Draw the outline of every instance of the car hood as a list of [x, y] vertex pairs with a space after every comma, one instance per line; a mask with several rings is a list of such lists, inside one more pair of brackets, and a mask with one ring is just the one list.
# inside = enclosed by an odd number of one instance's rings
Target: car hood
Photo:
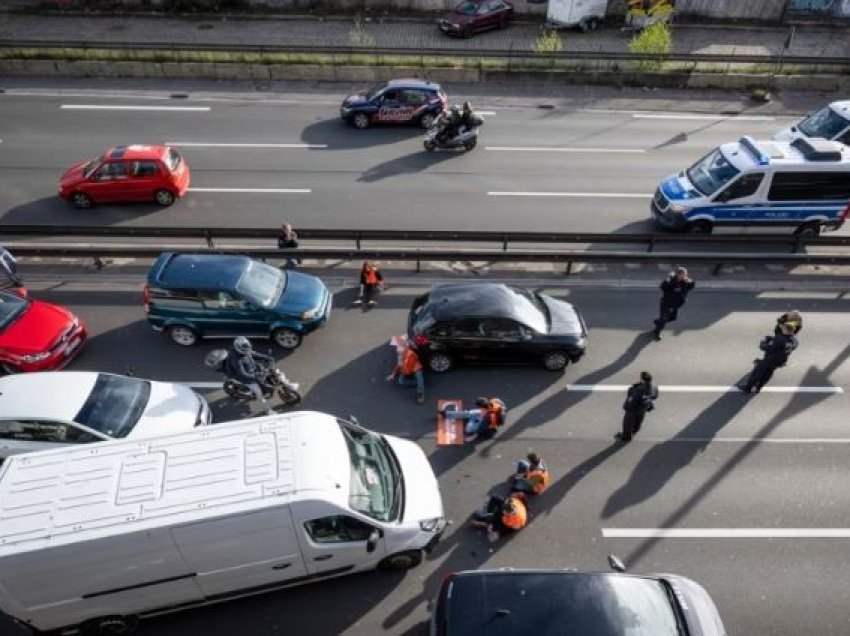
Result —
[[80, 183], [78, 182], [84, 181], [83, 170], [87, 162], [82, 162], [75, 165], [65, 171], [60, 178], [60, 185], [65, 186]]
[[539, 294], [546, 306], [550, 315], [550, 335], [566, 335], [580, 337], [585, 336], [585, 331], [583, 322], [572, 304], [564, 301], [559, 300], [544, 294]]
[[322, 281], [313, 276], [288, 270], [286, 287], [276, 307], [278, 313], [298, 315], [317, 308], [322, 305], [328, 292]]
[[48, 350], [70, 326], [74, 318], [73, 314], [60, 307], [39, 301], [33, 299], [28, 308], [10, 325], [0, 335], [0, 347], [19, 353], [40, 352]]
[[388, 442], [400, 463], [403, 475], [405, 492], [403, 521], [412, 522], [443, 517], [443, 507], [438, 484], [432, 468], [421, 448], [415, 443], [385, 434], [384, 439]]
[[129, 438], [150, 437], [186, 432], [194, 429], [199, 413], [201, 403], [197, 395], [190, 389], [184, 385], [152, 381], [150, 394], [148, 403], [142, 415], [128, 436]]
[[716, 606], [708, 593], [701, 585], [690, 579], [678, 575], [668, 574], [658, 575], [670, 584], [683, 611], [688, 628], [688, 633], [694, 636], [726, 636], [726, 631]]
[[343, 103], [345, 106], [350, 107], [367, 104], [371, 101], [366, 97], [365, 91], [353, 94], [346, 97]]
[[448, 22], [462, 26], [468, 24], [474, 20], [475, 16], [473, 16], [452, 11], [444, 15], [443, 15], [441, 19]]

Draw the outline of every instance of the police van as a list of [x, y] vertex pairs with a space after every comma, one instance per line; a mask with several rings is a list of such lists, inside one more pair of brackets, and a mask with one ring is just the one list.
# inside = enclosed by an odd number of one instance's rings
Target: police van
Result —
[[801, 138], [789, 142], [759, 141], [745, 135], [736, 142], [721, 145], [682, 172], [667, 177], [656, 190], [651, 203], [651, 212], [655, 221], [664, 228], [694, 234], [707, 234], [719, 230], [758, 233], [781, 232], [803, 237], [817, 236], [822, 230], [835, 230], [841, 227], [850, 211], [850, 148], [837, 142], [820, 139]]
[[850, 146], [850, 100], [833, 102], [816, 112], [809, 115], [798, 123], [780, 131], [772, 138], [777, 141], [791, 141], [801, 137], [820, 138], [837, 141]]

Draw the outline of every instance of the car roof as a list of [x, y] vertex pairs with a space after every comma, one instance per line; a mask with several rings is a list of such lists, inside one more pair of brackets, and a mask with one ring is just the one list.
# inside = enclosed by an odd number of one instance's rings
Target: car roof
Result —
[[234, 289], [251, 259], [243, 255], [209, 254], [163, 253], [153, 266], [148, 278], [152, 283], [166, 288], [189, 289], [211, 289], [230, 290]]
[[526, 324], [525, 318], [517, 309], [515, 302], [516, 292], [506, 285], [499, 283], [449, 283], [436, 286], [429, 291], [428, 300], [434, 320], [443, 321], [464, 317], [481, 317], [508, 318]]
[[440, 90], [440, 85], [436, 83], [421, 79], [415, 78], [403, 78], [399, 79], [393, 79], [388, 81], [386, 85], [387, 88], [422, 88], [430, 90]]
[[11, 375], [0, 378], [0, 419], [12, 419], [17, 418], [71, 422], [84, 404], [100, 374], [96, 372], [70, 371], [60, 372], [39, 372]]
[[121, 159], [128, 160], [160, 160], [168, 149], [168, 146], [156, 145], [135, 145], [116, 146], [112, 147], [105, 152], [103, 156], [103, 160], [117, 160]]

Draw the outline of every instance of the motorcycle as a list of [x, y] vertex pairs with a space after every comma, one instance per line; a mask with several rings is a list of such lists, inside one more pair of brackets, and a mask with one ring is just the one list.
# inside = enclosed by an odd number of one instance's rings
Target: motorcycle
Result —
[[479, 127], [483, 124], [483, 120], [480, 116], [475, 116], [474, 125], [467, 126], [463, 125], [459, 128], [456, 135], [450, 139], [442, 139], [441, 135], [449, 122], [446, 114], [441, 114], [434, 122], [426, 133], [423, 143], [425, 150], [430, 152], [438, 149], [449, 149], [462, 148], [467, 151], [471, 150], [476, 146], [479, 133]]
[[[288, 379], [282, 370], [275, 366], [273, 357], [255, 353], [253, 356], [258, 368], [258, 382], [265, 398], [269, 399], [276, 395], [285, 407], [295, 406], [302, 401], [302, 395], [299, 390], [299, 384]], [[224, 349], [217, 349], [210, 352], [206, 357], [204, 362], [206, 366], [224, 374], [223, 390], [231, 399], [253, 399], [254, 395], [249, 387], [238, 379], [228, 376], [226, 364], [229, 353]]]

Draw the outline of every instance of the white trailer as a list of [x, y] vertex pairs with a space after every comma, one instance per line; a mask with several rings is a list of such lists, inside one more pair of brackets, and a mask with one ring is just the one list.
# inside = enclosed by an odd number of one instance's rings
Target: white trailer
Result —
[[608, 0], [548, 0], [547, 13], [547, 26], [558, 28], [571, 28], [575, 27], [585, 32], [595, 30], [606, 14]]
[[12, 457], [0, 469], [0, 609], [17, 622], [37, 632], [113, 634], [131, 632], [139, 618], [374, 568], [404, 569], [418, 564], [423, 553], [437, 542], [445, 524], [436, 478], [422, 450], [412, 442], [375, 433], [329, 415], [313, 412], [297, 412], [203, 428], [177, 435], [133, 441], [104, 442]]

